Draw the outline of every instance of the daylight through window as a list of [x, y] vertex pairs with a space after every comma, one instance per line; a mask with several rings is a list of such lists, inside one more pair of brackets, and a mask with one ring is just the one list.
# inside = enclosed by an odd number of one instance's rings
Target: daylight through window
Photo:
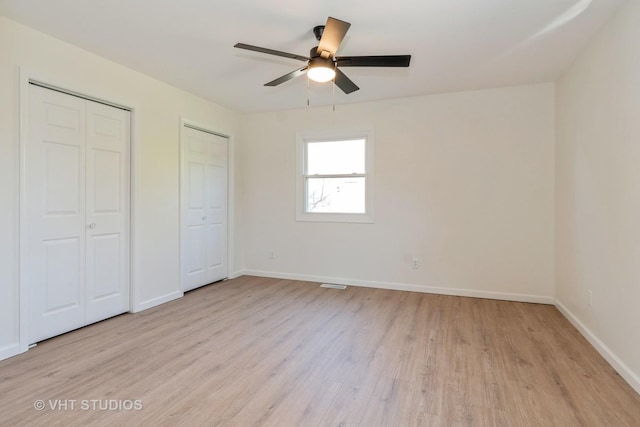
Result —
[[305, 196], [306, 194], [305, 212], [314, 213], [347, 213], [364, 214], [366, 210], [366, 173], [365, 138], [334, 141], [306, 141], [306, 147]]

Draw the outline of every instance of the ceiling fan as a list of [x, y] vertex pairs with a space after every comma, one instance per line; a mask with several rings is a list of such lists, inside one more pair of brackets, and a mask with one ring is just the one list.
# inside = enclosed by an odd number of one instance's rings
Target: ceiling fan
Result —
[[276, 86], [306, 73], [309, 79], [319, 82], [327, 82], [332, 80], [346, 95], [360, 89], [359, 87], [342, 72], [338, 67], [409, 67], [411, 55], [354, 56], [336, 57], [336, 53], [351, 24], [332, 17], [328, 17], [326, 24], [314, 27], [313, 32], [319, 42], [318, 46], [311, 49], [309, 57], [241, 43], [237, 43], [233, 47], [248, 50], [299, 60], [308, 63], [303, 67], [293, 71], [265, 84], [265, 86]]

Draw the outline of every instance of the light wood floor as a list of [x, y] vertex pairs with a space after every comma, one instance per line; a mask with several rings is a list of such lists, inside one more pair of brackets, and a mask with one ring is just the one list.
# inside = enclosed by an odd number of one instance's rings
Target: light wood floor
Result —
[[[495, 426], [640, 426], [640, 396], [631, 389], [554, 307], [550, 306], [351, 287], [346, 290], [324, 289], [313, 283], [250, 277], [244, 277], [195, 290], [181, 299], [140, 313], [120, 316], [47, 341], [24, 354], [0, 362], [0, 426], [72, 425], [297, 426]], [[142, 410], [120, 411], [84, 410], [78, 407], [82, 400], [142, 400]], [[35, 400], [77, 400], [75, 410], [37, 410], [33, 407]]]

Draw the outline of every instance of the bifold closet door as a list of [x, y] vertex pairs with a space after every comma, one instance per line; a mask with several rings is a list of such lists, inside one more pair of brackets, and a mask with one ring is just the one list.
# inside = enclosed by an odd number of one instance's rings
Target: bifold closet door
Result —
[[127, 311], [129, 296], [129, 112], [30, 84], [29, 89], [29, 132], [24, 154], [24, 186], [25, 225], [23, 278], [26, 282], [27, 294], [29, 343], [33, 343]]
[[182, 130], [182, 199], [182, 222], [181, 233], [182, 249], [181, 266], [183, 291], [187, 291], [228, 277], [227, 266], [227, 208], [228, 139], [224, 137], [189, 127], [185, 125]]
[[86, 197], [86, 299], [86, 323], [92, 323], [128, 311], [129, 307], [129, 250], [130, 160], [130, 112], [87, 100]]

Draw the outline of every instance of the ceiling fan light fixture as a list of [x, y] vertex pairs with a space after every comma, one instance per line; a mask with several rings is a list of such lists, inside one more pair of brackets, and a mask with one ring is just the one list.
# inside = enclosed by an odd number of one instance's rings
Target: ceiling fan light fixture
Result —
[[334, 79], [336, 74], [333, 61], [330, 59], [325, 59], [320, 57], [316, 57], [311, 59], [308, 69], [307, 74], [310, 79], [317, 82], [322, 83], [327, 82]]

